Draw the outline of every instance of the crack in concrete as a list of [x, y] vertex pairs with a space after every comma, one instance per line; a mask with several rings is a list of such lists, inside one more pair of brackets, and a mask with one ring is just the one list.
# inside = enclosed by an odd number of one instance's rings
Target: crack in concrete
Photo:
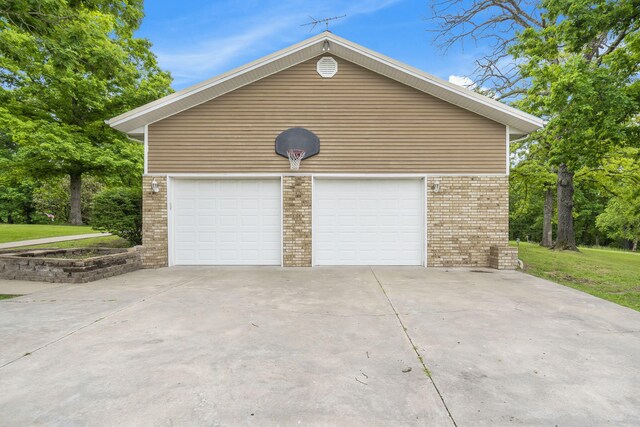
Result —
[[24, 354], [1, 365], [0, 364], [0, 369], [4, 368], [25, 357], [56, 343], [61, 341], [66, 338], [99, 322], [112, 316], [135, 306], [145, 301], [149, 300], [169, 291], [187, 284], [195, 280], [204, 278], [206, 276], [199, 276], [179, 283], [154, 294], [150, 295], [126, 305], [118, 310], [113, 311], [74, 330], [65, 334], [58, 338], [46, 343], [35, 349], [24, 353]]
[[396, 317], [402, 329], [425, 372], [439, 397], [453, 424], [453, 425], [457, 427], [455, 420], [433, 378], [425, 362], [423, 357], [418, 350], [418, 349], [410, 335], [399, 314], [399, 313], [394, 305], [372, 267], [369, 268], [382, 292]]

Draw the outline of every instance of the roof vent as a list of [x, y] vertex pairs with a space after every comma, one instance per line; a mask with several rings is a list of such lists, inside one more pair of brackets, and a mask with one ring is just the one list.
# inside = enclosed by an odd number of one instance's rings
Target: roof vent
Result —
[[322, 57], [317, 63], [317, 70], [318, 74], [324, 78], [331, 78], [337, 73], [338, 69], [338, 64], [333, 57]]

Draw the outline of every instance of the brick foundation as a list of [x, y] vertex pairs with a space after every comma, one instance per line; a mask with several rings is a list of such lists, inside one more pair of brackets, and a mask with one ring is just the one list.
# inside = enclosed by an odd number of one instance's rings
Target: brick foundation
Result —
[[[142, 256], [142, 265], [146, 268], [153, 268], [164, 267], [168, 265], [168, 226], [167, 203], [167, 181], [165, 176], [143, 176], [143, 220], [142, 229], [144, 250]], [[151, 183], [155, 177], [159, 187], [159, 192], [154, 194], [151, 190]]]
[[288, 267], [308, 267], [312, 265], [312, 178], [308, 176], [283, 176], [283, 266]]
[[[432, 267], [490, 266], [490, 247], [508, 248], [508, 176], [476, 176], [472, 177], [442, 176], [444, 177], [428, 177], [427, 206], [427, 266]], [[439, 192], [433, 192], [434, 183], [439, 183]]]

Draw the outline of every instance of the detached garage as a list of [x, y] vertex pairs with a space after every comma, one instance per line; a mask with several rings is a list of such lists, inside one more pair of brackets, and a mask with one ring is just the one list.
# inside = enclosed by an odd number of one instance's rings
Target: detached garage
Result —
[[541, 128], [542, 120], [442, 80], [326, 32], [254, 62], [111, 119], [108, 124], [145, 144], [145, 172], [143, 180], [143, 262], [148, 268], [178, 265], [279, 265], [287, 267], [306, 267], [316, 265], [390, 265], [515, 267], [515, 252], [508, 247], [508, 197], [509, 141]]

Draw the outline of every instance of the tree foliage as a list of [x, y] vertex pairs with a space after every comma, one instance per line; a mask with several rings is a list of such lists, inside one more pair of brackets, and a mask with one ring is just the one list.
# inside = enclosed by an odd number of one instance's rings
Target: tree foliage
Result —
[[[142, 147], [107, 126], [104, 120], [169, 93], [170, 75], [159, 68], [148, 41], [133, 36], [143, 17], [142, 0], [0, 0], [0, 132], [16, 146], [11, 161], [12, 171], [41, 179], [69, 175], [72, 184], [81, 182], [82, 175], [115, 176], [141, 173]], [[70, 215], [72, 222], [80, 222], [80, 194], [77, 190], [75, 206], [72, 202]]]
[[602, 168], [585, 173], [586, 177], [597, 184], [611, 195], [606, 204], [606, 208], [597, 217], [596, 222], [597, 228], [612, 238], [624, 239], [632, 242], [633, 250], [637, 250], [637, 246], [640, 239], [640, 149], [632, 148], [627, 148], [606, 159]]
[[564, 164], [574, 172], [582, 167], [600, 167], [603, 158], [618, 147], [635, 141], [638, 130], [633, 121], [638, 111], [640, 88], [637, 75], [640, 70], [640, 0], [542, 0], [543, 18], [548, 24], [543, 28], [527, 28], [517, 36], [518, 42], [509, 48], [519, 62], [521, 75], [529, 81], [526, 95], [517, 104], [547, 119], [548, 123], [540, 133], [550, 145], [550, 162], [555, 165]]

